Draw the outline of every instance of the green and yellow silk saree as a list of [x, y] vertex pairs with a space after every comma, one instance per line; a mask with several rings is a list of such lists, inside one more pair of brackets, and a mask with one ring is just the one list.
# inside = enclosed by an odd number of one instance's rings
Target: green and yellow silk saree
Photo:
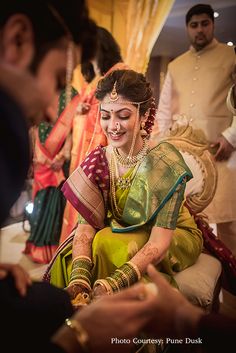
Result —
[[[133, 257], [144, 245], [148, 240], [153, 226], [168, 228], [175, 230], [171, 245], [165, 257], [157, 267], [159, 271], [163, 272], [174, 286], [173, 274], [195, 263], [202, 250], [202, 235], [189, 211], [184, 205], [184, 198], [185, 182], [193, 176], [179, 153], [170, 143], [162, 142], [150, 151], [139, 166], [129, 189], [122, 189], [116, 186], [116, 199], [121, 217], [117, 213], [113, 206], [110, 194], [110, 183], [108, 162], [106, 158], [105, 149], [97, 147], [71, 176], [63, 186], [63, 192], [79, 213], [79, 223], [89, 223], [97, 230], [92, 247], [93, 262], [92, 279], [93, 283], [98, 279], [105, 278]], [[55, 285], [62, 288], [66, 287], [69, 283], [72, 261], [72, 243], [74, 232], [71, 236], [62, 243], [47, 270], [45, 278]], [[134, 172], [131, 168], [122, 178], [127, 178]]]

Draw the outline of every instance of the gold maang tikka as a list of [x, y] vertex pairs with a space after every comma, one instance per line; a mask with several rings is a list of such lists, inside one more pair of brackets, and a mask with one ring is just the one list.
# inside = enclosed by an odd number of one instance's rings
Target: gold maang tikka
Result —
[[116, 86], [117, 82], [116, 80], [113, 86], [112, 90], [109, 96], [111, 102], [113, 102], [117, 101], [119, 97], [117, 92], [116, 90]]

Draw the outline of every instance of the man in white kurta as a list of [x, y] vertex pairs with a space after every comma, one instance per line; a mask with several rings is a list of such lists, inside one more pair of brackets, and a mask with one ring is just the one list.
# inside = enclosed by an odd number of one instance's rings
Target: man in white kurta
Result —
[[208, 5], [196, 5], [187, 12], [186, 19], [187, 32], [191, 43], [190, 49], [170, 63], [161, 94], [157, 114], [157, 126], [154, 130], [154, 139], [160, 139], [171, 126], [173, 121], [181, 115], [185, 115], [193, 127], [203, 130], [213, 150], [218, 170], [218, 185], [214, 199], [204, 212], [208, 215], [210, 223], [216, 223], [218, 235], [236, 256], [236, 128], [236, 118], [226, 105], [227, 94], [234, 81], [233, 74], [235, 67], [235, 55], [234, 48], [218, 42], [214, 37], [214, 17], [212, 8]]

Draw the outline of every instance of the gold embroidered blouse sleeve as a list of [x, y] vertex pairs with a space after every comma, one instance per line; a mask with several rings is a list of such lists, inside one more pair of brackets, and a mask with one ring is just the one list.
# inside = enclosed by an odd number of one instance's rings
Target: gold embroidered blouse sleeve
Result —
[[178, 186], [177, 189], [172, 196], [165, 204], [158, 213], [158, 214], [155, 219], [154, 224], [154, 225], [158, 227], [162, 227], [175, 230], [178, 217], [180, 207], [184, 199], [184, 193], [186, 185], [186, 183], [184, 182]]

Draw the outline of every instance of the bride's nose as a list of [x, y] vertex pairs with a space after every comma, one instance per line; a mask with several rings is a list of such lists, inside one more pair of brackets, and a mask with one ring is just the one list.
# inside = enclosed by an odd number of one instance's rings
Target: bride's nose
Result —
[[114, 132], [119, 132], [120, 130], [120, 123], [118, 120], [117, 122], [117, 118], [113, 116], [111, 116], [111, 119], [109, 121], [109, 130], [110, 130]]

